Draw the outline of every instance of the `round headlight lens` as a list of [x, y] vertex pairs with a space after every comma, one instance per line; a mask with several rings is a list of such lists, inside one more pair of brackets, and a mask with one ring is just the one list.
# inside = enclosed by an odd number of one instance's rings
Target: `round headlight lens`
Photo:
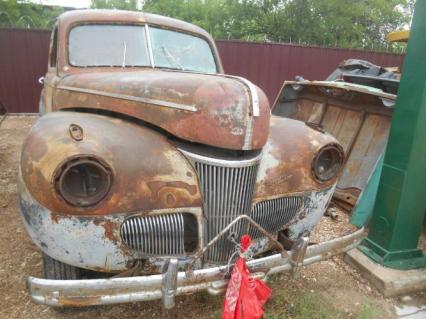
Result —
[[92, 157], [79, 157], [70, 160], [63, 164], [58, 170], [55, 175], [55, 186], [56, 190], [63, 198], [68, 203], [75, 206], [85, 207], [94, 205], [101, 201], [108, 193], [111, 186], [112, 176], [111, 171], [107, 165]]
[[341, 150], [332, 144], [331, 146], [327, 146], [321, 149], [318, 154], [315, 158], [313, 163], [313, 167], [314, 173], [317, 179], [321, 181], [327, 181], [335, 177], [339, 172], [343, 162], [343, 155]]

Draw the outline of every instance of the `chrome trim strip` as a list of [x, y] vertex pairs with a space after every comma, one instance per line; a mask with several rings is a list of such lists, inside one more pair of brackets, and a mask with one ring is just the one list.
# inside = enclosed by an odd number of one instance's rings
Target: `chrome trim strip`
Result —
[[254, 117], [258, 117], [260, 115], [259, 100], [258, 94], [256, 88], [253, 83], [245, 78], [241, 77], [235, 77], [237, 78], [245, 84], [246, 84], [250, 91], [251, 96], [252, 100], [252, 104], [253, 114]]
[[224, 75], [224, 77], [231, 78], [238, 80], [246, 85], [249, 90], [252, 104], [252, 108], [253, 116], [258, 117], [260, 114], [259, 99], [255, 85], [252, 82], [245, 78], [237, 76], [231, 75]]
[[254, 84], [248, 80], [242, 77], [230, 75], [221, 75], [224, 77], [234, 79], [239, 81], [243, 83], [248, 89], [250, 95], [252, 107], [252, 117], [249, 113], [248, 115], [246, 131], [244, 140], [244, 144], [242, 148], [244, 150], [251, 150], [252, 148], [251, 143], [252, 145], [253, 129], [253, 125], [254, 119], [252, 118], [260, 116], [260, 112], [259, 99], [258, 95], [257, 90]]
[[150, 32], [148, 24], [145, 24], [145, 33], [147, 41], [148, 51], [150, 59], [152, 69], [153, 68], [155, 68], [155, 63], [153, 55], [152, 45]]
[[252, 148], [253, 129], [253, 118], [252, 116], [248, 116], [248, 118], [245, 136], [244, 141], [244, 143], [242, 147], [243, 150], [251, 150]]
[[[60, 307], [65, 305], [77, 307], [83, 306], [154, 300], [166, 297], [163, 293], [164, 289], [172, 286], [167, 284], [167, 273], [147, 276], [129, 277], [105, 279], [65, 280], [53, 280], [28, 277], [27, 286], [32, 299], [37, 303]], [[227, 280], [224, 278], [227, 271], [227, 265], [223, 266], [196, 270], [192, 272], [177, 272], [176, 277], [176, 289], [173, 295], [179, 295], [207, 290], [211, 294], [220, 294], [226, 289]], [[363, 227], [354, 233], [328, 241], [307, 247], [303, 261], [299, 265], [305, 266], [331, 257], [338, 254], [346, 252], [356, 247], [364, 237], [364, 230]], [[269, 274], [293, 270], [293, 266], [291, 262], [292, 257], [297, 251], [288, 252], [288, 257], [283, 257], [280, 253], [258, 259], [254, 259], [247, 262], [249, 270], [265, 280]]]
[[126, 100], [138, 102], [155, 105], [163, 107], [167, 107], [191, 112], [196, 112], [197, 108], [193, 105], [189, 105], [179, 104], [171, 102], [134, 96], [116, 93], [111, 93], [103, 91], [93, 89], [89, 89], [81, 88], [70, 86], [58, 86], [57, 89], [71, 91], [81, 93], [93, 94], [96, 95], [109, 97]]
[[190, 152], [181, 148], [177, 149], [192, 160], [200, 163], [213, 165], [225, 167], [236, 168], [247, 167], [252, 166], [259, 162], [262, 157], [262, 152], [252, 158], [233, 160], [228, 160], [219, 158], [215, 158], [202, 155]]
[[253, 83], [246, 79], [242, 77], [233, 75], [223, 75], [224, 77], [237, 80], [243, 83], [247, 87], [250, 94], [250, 98], [252, 107], [252, 116], [248, 113], [246, 133], [244, 139], [243, 150], [252, 150], [251, 145], [253, 138], [253, 124], [254, 120], [253, 117], [258, 117], [260, 114], [259, 101], [259, 97], [256, 88]]

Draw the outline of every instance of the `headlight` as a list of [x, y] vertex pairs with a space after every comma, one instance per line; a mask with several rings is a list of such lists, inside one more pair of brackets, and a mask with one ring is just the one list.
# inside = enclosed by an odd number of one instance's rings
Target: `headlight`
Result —
[[72, 205], [76, 206], [85, 207], [94, 205], [101, 201], [108, 193], [110, 189], [112, 181], [112, 176], [111, 169], [104, 163], [93, 157], [87, 156], [70, 159], [59, 167], [55, 174], [55, 186], [56, 190], [65, 201]]
[[318, 180], [323, 182], [329, 180], [333, 178], [338, 174], [343, 163], [344, 156], [341, 149], [334, 145], [328, 145], [320, 150], [313, 162], [313, 171], [315, 176]]

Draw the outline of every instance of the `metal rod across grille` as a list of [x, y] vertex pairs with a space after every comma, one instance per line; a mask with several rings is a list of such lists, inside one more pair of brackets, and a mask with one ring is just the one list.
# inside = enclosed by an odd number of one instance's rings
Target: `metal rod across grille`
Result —
[[[237, 217], [242, 214], [247, 214], [250, 212], [257, 170], [257, 166], [234, 168], [216, 166], [200, 163], [196, 163], [196, 170], [198, 171], [202, 186], [202, 191], [204, 195], [205, 205], [205, 209], [208, 213], [207, 220], [207, 242], [214, 238], [218, 233]], [[232, 253], [234, 248], [234, 244], [224, 237], [208, 251], [208, 260], [215, 261], [222, 261], [227, 259]], [[243, 226], [247, 227], [244, 221], [235, 226], [231, 231], [239, 235], [243, 232]]]
[[[184, 151], [193, 163], [198, 175], [204, 202], [204, 210], [206, 218], [205, 241], [207, 243], [211, 240], [223, 229], [237, 217], [242, 214], [249, 214], [252, 204], [252, 200], [260, 156], [253, 157], [248, 159], [238, 160], [228, 160], [206, 157]], [[218, 262], [228, 260], [235, 248], [233, 243], [227, 238], [230, 232], [234, 232], [239, 237], [248, 230], [248, 225], [245, 220], [240, 223], [235, 225], [228, 234], [223, 237], [207, 251], [206, 260], [214, 262]]]

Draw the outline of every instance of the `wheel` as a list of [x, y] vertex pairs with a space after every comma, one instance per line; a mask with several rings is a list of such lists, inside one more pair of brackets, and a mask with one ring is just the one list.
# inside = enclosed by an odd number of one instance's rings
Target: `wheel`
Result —
[[63, 280], [82, 279], [82, 269], [61, 262], [52, 258], [44, 253], [42, 253], [43, 267], [44, 277], [47, 279]]

